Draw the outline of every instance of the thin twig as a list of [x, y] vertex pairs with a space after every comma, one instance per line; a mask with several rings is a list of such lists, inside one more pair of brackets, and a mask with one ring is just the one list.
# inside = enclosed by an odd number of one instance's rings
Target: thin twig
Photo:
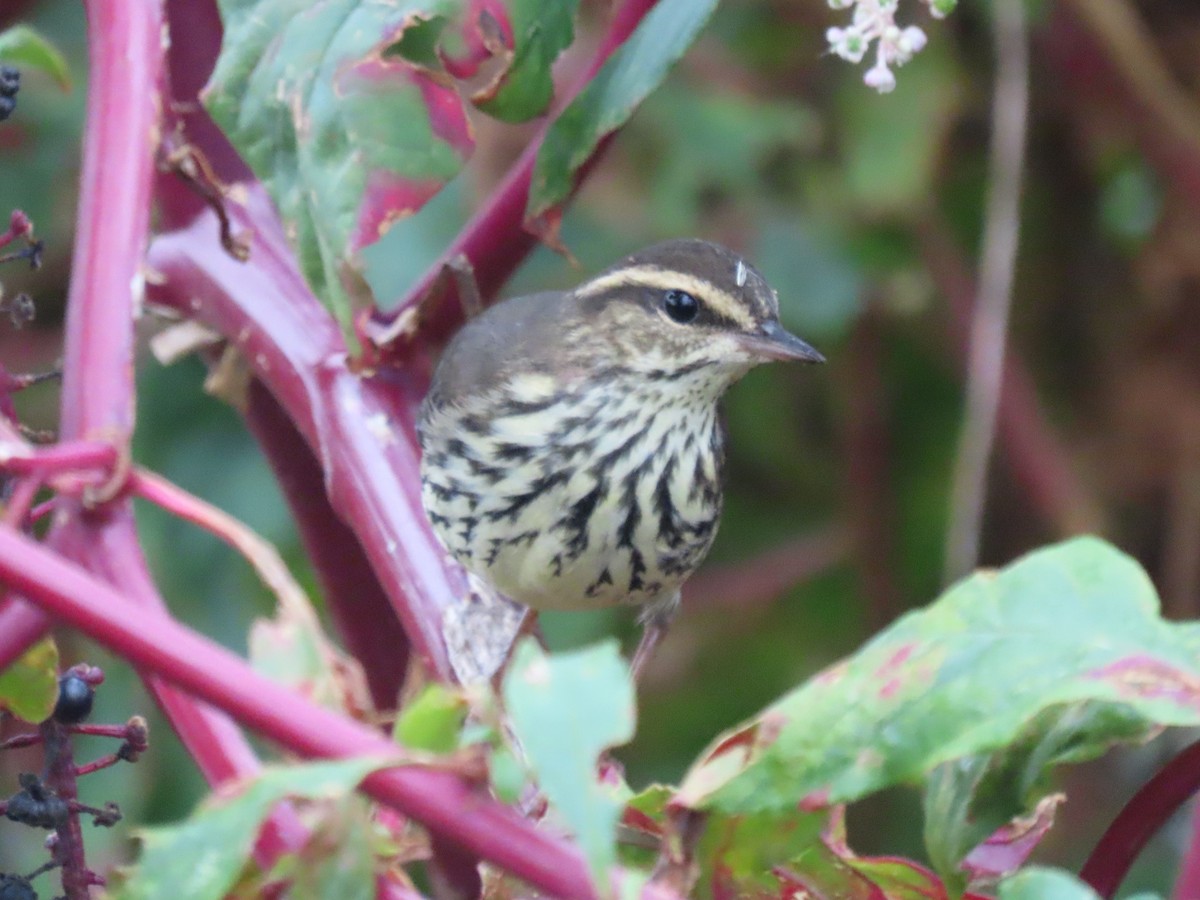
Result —
[[977, 563], [985, 500], [988, 465], [993, 447], [1019, 233], [1020, 198], [1028, 118], [1028, 39], [1023, 0], [1000, 0], [994, 6], [993, 31], [997, 70], [992, 119], [990, 175], [978, 294], [972, 328], [968, 367], [966, 418], [955, 470], [950, 529], [947, 538], [945, 572], [947, 582], [968, 573]]

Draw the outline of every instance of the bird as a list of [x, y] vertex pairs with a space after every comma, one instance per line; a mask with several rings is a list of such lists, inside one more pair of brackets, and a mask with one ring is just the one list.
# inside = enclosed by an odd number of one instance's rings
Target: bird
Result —
[[633, 253], [571, 290], [542, 292], [505, 299], [468, 320], [443, 349], [418, 415], [423, 505], [433, 530], [453, 558], [492, 589], [533, 610], [589, 610], [623, 605], [640, 607], [643, 635], [631, 664], [635, 677], [641, 672], [680, 605], [680, 588], [710, 552], [722, 510], [726, 436], [718, 405], [726, 390], [753, 367], [771, 361], [825, 362], [823, 355], [780, 324], [778, 296], [758, 270], [732, 249], [700, 239], [673, 239]]

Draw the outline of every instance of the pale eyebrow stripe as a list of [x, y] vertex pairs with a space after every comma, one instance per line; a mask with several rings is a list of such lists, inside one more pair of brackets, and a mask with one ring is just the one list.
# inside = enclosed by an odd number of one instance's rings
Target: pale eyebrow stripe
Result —
[[717, 314], [733, 321], [745, 328], [754, 328], [755, 321], [743, 302], [705, 279], [690, 274], [652, 265], [639, 265], [620, 269], [598, 277], [579, 286], [574, 292], [577, 297], [584, 298], [605, 293], [615, 288], [631, 286], [641, 286], [661, 290], [682, 290], [697, 296]]

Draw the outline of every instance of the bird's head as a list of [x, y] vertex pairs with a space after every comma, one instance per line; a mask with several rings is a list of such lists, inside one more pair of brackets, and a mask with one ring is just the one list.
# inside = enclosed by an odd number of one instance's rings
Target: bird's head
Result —
[[625, 258], [575, 289], [571, 295], [579, 317], [574, 336], [580, 350], [650, 378], [678, 381], [690, 389], [710, 384], [716, 396], [754, 365], [773, 360], [824, 362], [823, 355], [780, 325], [778, 297], [759, 271], [731, 250], [715, 243], [685, 238], [657, 244]]

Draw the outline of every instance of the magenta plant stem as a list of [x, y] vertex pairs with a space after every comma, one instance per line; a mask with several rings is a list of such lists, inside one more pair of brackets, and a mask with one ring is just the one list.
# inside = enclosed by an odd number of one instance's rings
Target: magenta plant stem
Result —
[[328, 609], [349, 653], [361, 664], [376, 709], [384, 710], [396, 707], [409, 660], [409, 641], [353, 531], [336, 515], [324, 491], [312, 487], [324, 483], [320, 465], [272, 394], [256, 379], [247, 388], [245, 421], [268, 459], [295, 520], [302, 542], [326, 597]]
[[432, 673], [446, 680], [452, 675], [441, 636], [442, 611], [466, 589], [462, 574], [449, 561], [427, 525], [420, 499], [417, 444], [411, 417], [424, 389], [419, 379], [395, 370], [370, 376], [352, 370], [338, 327], [309, 291], [296, 268], [269, 201], [259, 184], [250, 184], [245, 208], [230, 210], [236, 227], [255, 233], [252, 260], [246, 265], [229, 258], [215, 241], [215, 215], [203, 212], [185, 229], [158, 238], [151, 247], [148, 265], [165, 276], [164, 283], [151, 288], [150, 297], [237, 339], [237, 346], [254, 372], [287, 413], [321, 465], [322, 481], [309, 489], [326, 491], [335, 512], [353, 529], [416, 650]]
[[[9, 529], [0, 528], [0, 578], [51, 614], [78, 629], [137, 666], [222, 709], [265, 736], [304, 756], [324, 758], [373, 755], [396, 757], [399, 749], [374, 729], [313, 704], [292, 691], [255, 673], [240, 657], [175, 622], [165, 614], [137, 608], [113, 588], [39, 544]], [[448, 841], [493, 862], [549, 894], [569, 898], [595, 898], [584, 861], [576, 849], [540, 830], [456, 775], [430, 767], [404, 766], [374, 773], [363, 782], [365, 792], [418, 821]], [[643, 897], [667, 898], [675, 895], [662, 889], [648, 889]]]
[[[107, 443], [102, 462], [107, 468], [126, 452], [134, 415], [133, 352], [133, 319], [140, 306], [154, 161], [159, 133], [159, 87], [163, 54], [162, 9], [158, 2], [121, 3], [88, 0], [89, 90], [77, 231], [67, 316], [60, 434], [74, 453], [90, 441]], [[84, 509], [77, 500], [59, 498], [59, 518], [48, 542], [68, 558], [75, 559], [146, 607], [163, 609], [142, 557], [130, 506], [123, 500], [96, 511]], [[147, 685], [211, 783], [255, 772], [259, 761], [239, 731], [228, 718], [153, 678]], [[42, 611], [11, 599], [0, 608], [0, 669], [45, 633], [50, 623]], [[273, 815], [267, 834], [294, 848], [303, 845], [296, 819], [284, 812]], [[268, 865], [274, 857], [269, 846], [260, 860]], [[75, 464], [95, 462], [76, 456]]]
[[[437, 261], [394, 308], [387, 318], [393, 318], [417, 303], [427, 294], [447, 263], [463, 254], [470, 260], [482, 295], [486, 298], [493, 296], [516, 269], [536, 244], [537, 238], [524, 228], [524, 215], [536, 157], [545, 133], [544, 129], [527, 147], [481, 207]], [[590, 81], [616, 49], [629, 37], [658, 0], [626, 0], [617, 11], [592, 60], [559, 105], [564, 107]], [[425, 337], [443, 337], [461, 318], [461, 305], [442, 303], [422, 325]], [[609, 142], [603, 141], [576, 177], [576, 188], [588, 173]]]
[[0, 469], [13, 474], [38, 474], [46, 478], [65, 472], [96, 469], [104, 471], [112, 468], [117, 458], [117, 452], [112, 444], [98, 441], [64, 441], [48, 447], [31, 447], [26, 451], [0, 449]]
[[138, 304], [149, 218], [153, 164], [158, 137], [159, 80], [162, 61], [162, 14], [159, 2], [113, 3], [106, 0], [86, 0], [89, 48], [89, 89], [76, 238], [67, 311], [60, 432], [63, 440], [108, 440], [125, 444], [132, 429], [134, 413], [133, 374], [133, 318]]
[[[1200, 790], [1200, 741], [1185, 748], [1148, 781], [1123, 808], [1097, 843], [1080, 872], [1080, 877], [1104, 898], [1113, 898], [1135, 860], [1150, 839], [1180, 807]], [[1197, 896], [1194, 889], [1200, 886], [1199, 872], [1191, 854], [1185, 861], [1175, 896], [1181, 900]], [[1186, 885], [1191, 885], [1190, 891], [1181, 890]]]

